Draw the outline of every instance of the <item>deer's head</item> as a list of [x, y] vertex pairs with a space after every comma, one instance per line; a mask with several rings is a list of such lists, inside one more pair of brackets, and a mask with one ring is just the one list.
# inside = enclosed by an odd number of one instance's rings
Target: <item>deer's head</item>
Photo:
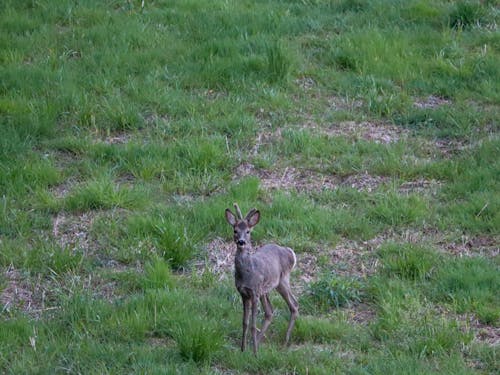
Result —
[[238, 247], [245, 247], [251, 245], [251, 232], [253, 227], [259, 222], [260, 217], [260, 213], [256, 208], [251, 209], [248, 213], [244, 218], [238, 206], [235, 202], [234, 205], [236, 211], [236, 215], [232, 213], [231, 209], [225, 209], [225, 217], [229, 224], [233, 227], [234, 233], [234, 241]]

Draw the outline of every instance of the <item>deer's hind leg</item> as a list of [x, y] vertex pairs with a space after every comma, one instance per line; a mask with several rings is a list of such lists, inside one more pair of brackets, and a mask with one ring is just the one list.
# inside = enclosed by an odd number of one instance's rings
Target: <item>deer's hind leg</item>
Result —
[[296, 299], [292, 294], [288, 279], [283, 279], [279, 285], [278, 284], [277, 290], [280, 294], [285, 300], [289, 308], [290, 312], [290, 319], [286, 334], [285, 344], [288, 345], [290, 340], [292, 330], [293, 330], [296, 318], [298, 315], [298, 311], [299, 305]]
[[267, 294], [262, 295], [260, 298], [261, 303], [264, 310], [264, 320], [262, 325], [261, 330], [258, 336], [258, 340], [259, 342], [263, 339], [268, 328], [272, 320], [273, 316], [273, 309], [269, 298], [269, 294], [265, 293]]

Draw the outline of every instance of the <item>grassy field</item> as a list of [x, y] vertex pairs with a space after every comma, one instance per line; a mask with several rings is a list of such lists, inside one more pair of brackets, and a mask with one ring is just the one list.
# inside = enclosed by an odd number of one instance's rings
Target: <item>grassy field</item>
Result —
[[[0, 15], [0, 372], [8, 374], [126, 374], [496, 374], [500, 367], [500, 256], [500, 64], [499, 1], [399, 0], [206, 1], [198, 0], [1, 0]], [[272, 296], [276, 316], [257, 357], [239, 350], [242, 305], [233, 284], [231, 229], [224, 220], [224, 209], [236, 201], [245, 211], [258, 206], [263, 217], [253, 236], [256, 243], [275, 242], [295, 248], [299, 260], [291, 280], [302, 309], [289, 348], [283, 346], [289, 311], [277, 293]]]

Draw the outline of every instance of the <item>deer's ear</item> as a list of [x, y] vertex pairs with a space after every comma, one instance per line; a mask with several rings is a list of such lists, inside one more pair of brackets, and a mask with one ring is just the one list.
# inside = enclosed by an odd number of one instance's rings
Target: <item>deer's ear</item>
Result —
[[237, 221], [235, 215], [228, 209], [226, 209], [225, 212], [225, 216], [228, 223], [233, 226], [235, 225]]
[[254, 209], [252, 209], [246, 218], [247, 221], [249, 226], [252, 227], [256, 225], [259, 222], [260, 218], [260, 213], [258, 210]]

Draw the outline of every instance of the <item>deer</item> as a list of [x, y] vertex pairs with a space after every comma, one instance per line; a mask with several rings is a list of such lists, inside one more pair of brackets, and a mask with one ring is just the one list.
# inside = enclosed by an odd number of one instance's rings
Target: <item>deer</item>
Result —
[[[236, 250], [234, 261], [235, 267], [235, 286], [241, 296], [243, 305], [243, 331], [241, 343], [241, 352], [245, 351], [246, 347], [249, 319], [251, 313], [251, 332], [253, 344], [253, 354], [257, 355], [259, 342], [265, 337], [265, 333], [271, 323], [273, 315], [273, 309], [268, 294], [275, 289], [283, 298], [287, 304], [290, 311], [290, 318], [285, 339], [285, 345], [289, 345], [291, 335], [298, 313], [299, 305], [291, 290], [290, 283], [290, 275], [296, 264], [296, 255], [292, 249], [274, 244], [266, 244], [254, 251], [251, 241], [251, 234], [253, 227], [260, 221], [260, 212], [253, 207], [244, 218], [238, 205], [234, 203], [236, 215], [228, 208], [225, 212], [225, 217], [228, 223], [233, 227]], [[256, 325], [259, 299], [264, 311], [264, 318], [259, 334]]]

